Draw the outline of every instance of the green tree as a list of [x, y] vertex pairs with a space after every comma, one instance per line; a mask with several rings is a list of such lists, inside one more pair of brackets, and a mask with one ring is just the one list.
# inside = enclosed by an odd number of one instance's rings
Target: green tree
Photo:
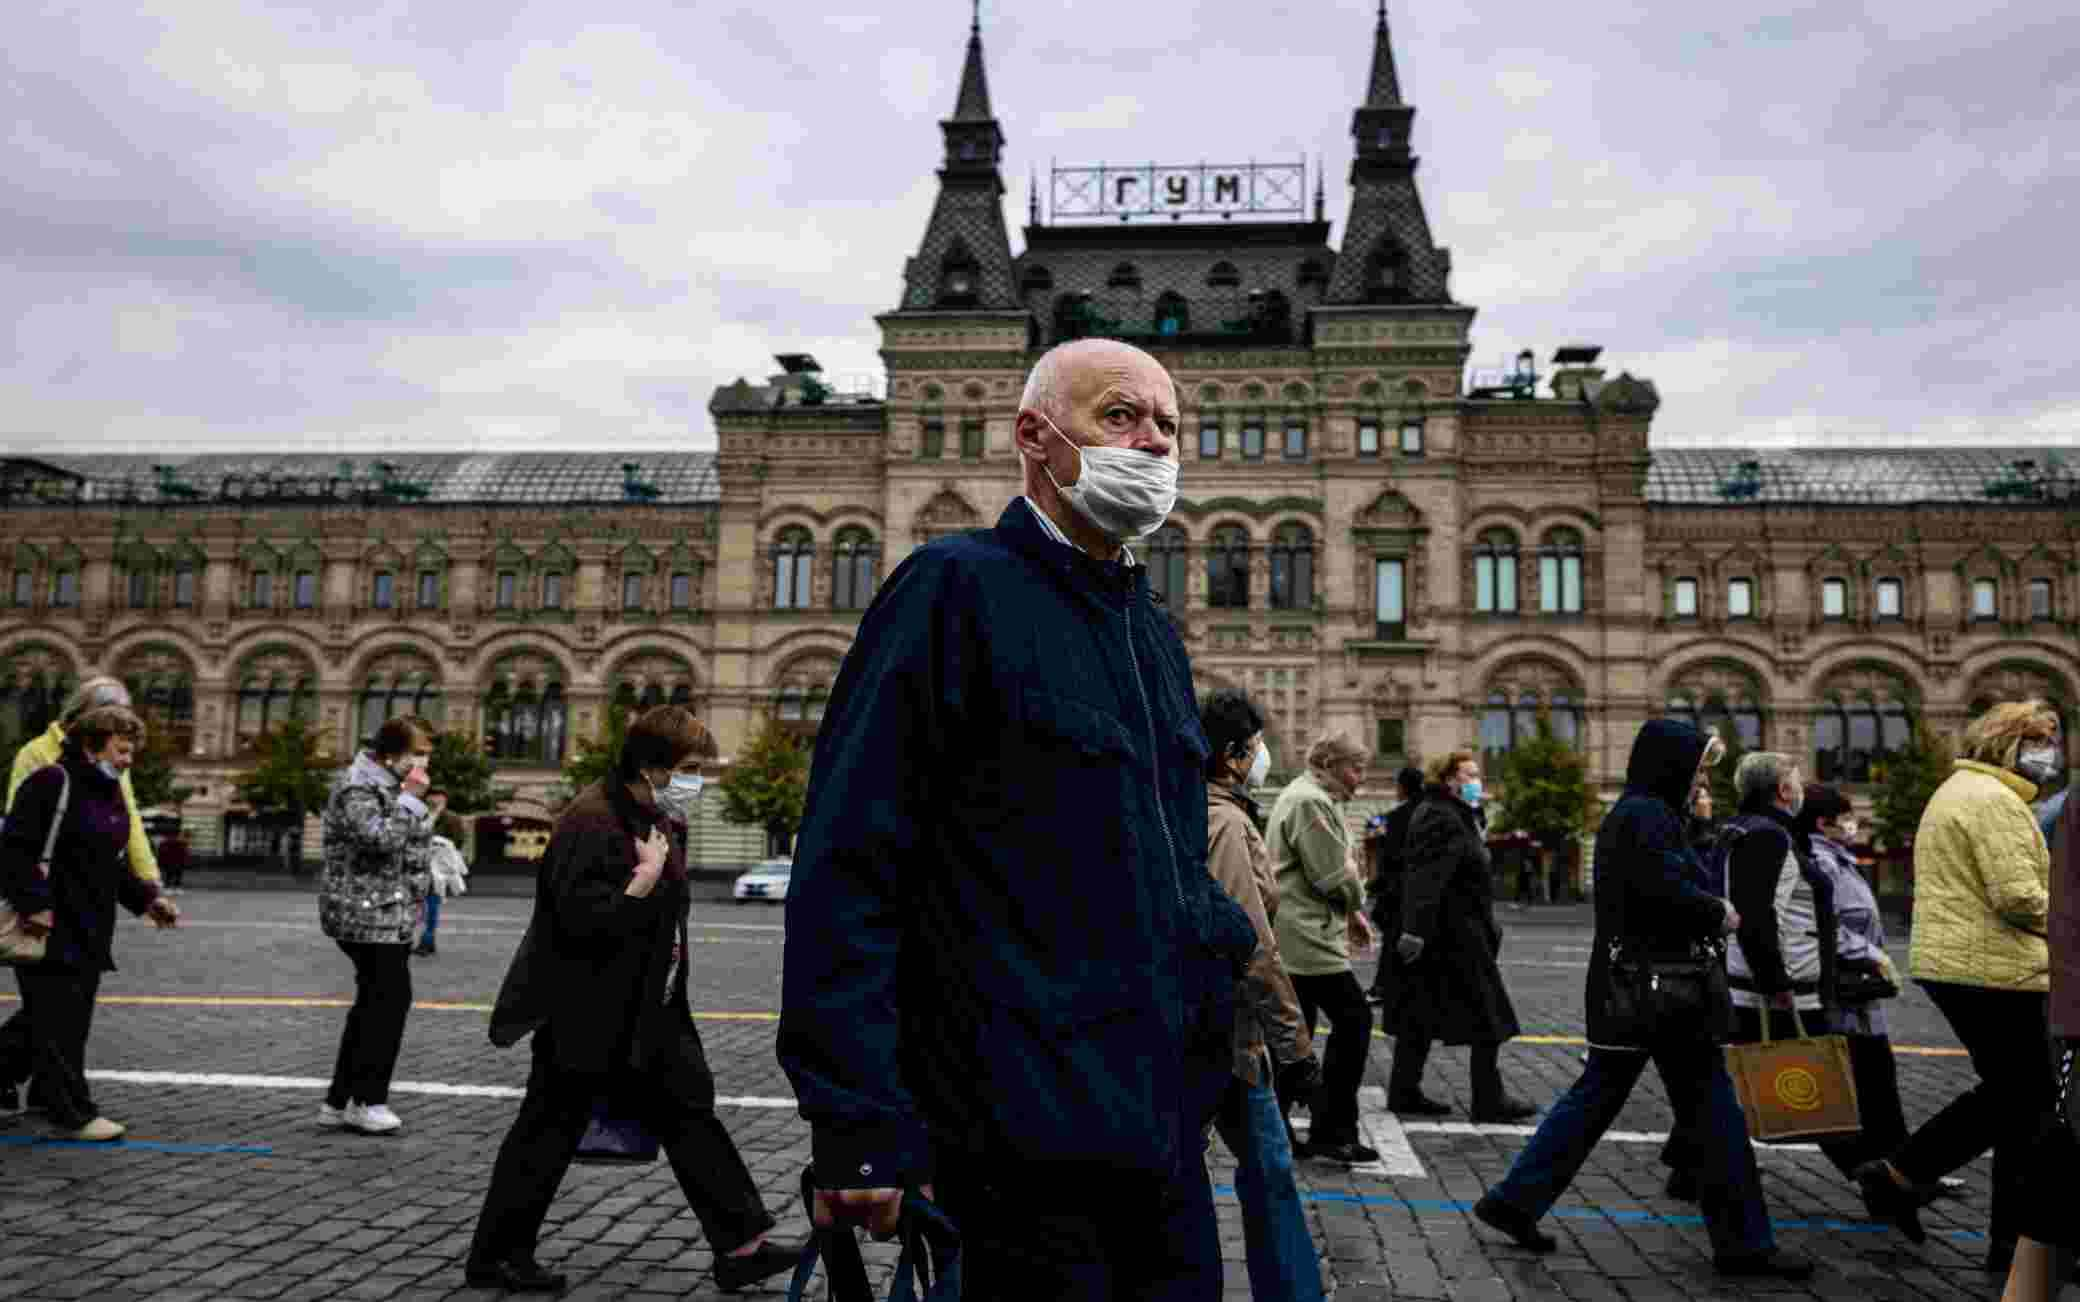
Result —
[[143, 746], [137, 749], [129, 772], [137, 805], [141, 810], [170, 805], [175, 811], [194, 793], [194, 788], [178, 784], [177, 762], [180, 757], [175, 738], [154, 719], [147, 730]]
[[1725, 752], [1721, 760], [1709, 771], [1708, 782], [1711, 792], [1714, 819], [1721, 820], [1732, 817], [1738, 812], [1740, 801], [1739, 789], [1735, 777], [1740, 762], [1747, 752], [1743, 748], [1737, 730], [1730, 720], [1721, 719], [1716, 725], [1716, 732], [1725, 745]]
[[1598, 820], [1602, 807], [1590, 778], [1586, 756], [1578, 748], [1554, 734], [1548, 714], [1541, 710], [1535, 736], [1512, 749], [1502, 763], [1503, 804], [1494, 829], [1497, 833], [1525, 832], [1547, 853], [1558, 853], [1581, 838]]
[[592, 737], [578, 737], [573, 751], [562, 767], [562, 788], [559, 803], [566, 803], [588, 787], [610, 775], [618, 762], [621, 750], [627, 735], [631, 711], [625, 704], [613, 703], [607, 706], [598, 729]]
[[[322, 752], [317, 735], [305, 721], [290, 719], [262, 733], [255, 740], [256, 766], [233, 779], [239, 797], [264, 814], [273, 814], [284, 826], [283, 854], [288, 856], [291, 844], [298, 844], [305, 816], [312, 810], [322, 809], [329, 795], [337, 764]], [[290, 861], [291, 871], [301, 871], [300, 854]]]
[[444, 730], [435, 735], [428, 768], [431, 787], [448, 792], [450, 811], [460, 815], [488, 812], [514, 796], [515, 788], [495, 785], [496, 762], [485, 753], [480, 739], [472, 733], [459, 730]]
[[779, 853], [790, 853], [793, 835], [803, 815], [810, 760], [809, 749], [793, 734], [768, 715], [719, 783], [724, 798], [722, 816], [728, 823], [763, 826], [771, 844]]
[[1925, 809], [1937, 788], [1952, 775], [1955, 756], [1949, 738], [1916, 722], [1909, 745], [1873, 764], [1873, 815], [1877, 830], [1873, 840], [1889, 850], [1902, 850], [1911, 845]]

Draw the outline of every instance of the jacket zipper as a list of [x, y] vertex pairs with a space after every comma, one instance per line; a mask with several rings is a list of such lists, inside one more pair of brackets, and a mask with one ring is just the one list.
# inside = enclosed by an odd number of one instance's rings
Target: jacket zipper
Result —
[[1139, 668], [1132, 623], [1134, 592], [1130, 589], [1123, 609], [1129, 653], [1129, 663], [1144, 710], [1150, 744], [1151, 784], [1156, 810], [1168, 852], [1176, 896], [1181, 913], [1185, 904], [1174, 838], [1168, 823], [1160, 785], [1160, 758], [1151, 702], [1146, 690]]

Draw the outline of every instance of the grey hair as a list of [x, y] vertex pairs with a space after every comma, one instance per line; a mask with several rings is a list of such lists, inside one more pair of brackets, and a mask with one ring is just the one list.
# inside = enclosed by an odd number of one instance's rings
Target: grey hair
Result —
[[1735, 774], [1735, 783], [1743, 809], [1755, 804], [1775, 804], [1778, 789], [1798, 769], [1798, 761], [1790, 755], [1778, 752], [1756, 751], [1744, 755], [1738, 763]]
[[59, 722], [61, 727], [68, 730], [88, 711], [108, 705], [129, 707], [132, 703], [128, 689], [119, 679], [111, 675], [96, 675], [83, 680], [67, 699], [60, 713]]
[[1146, 355], [1141, 349], [1118, 340], [1097, 338], [1087, 338], [1064, 342], [1053, 347], [1035, 363], [1027, 378], [1020, 400], [1020, 409], [1038, 411], [1060, 424], [1069, 396], [1069, 378], [1075, 364], [1091, 355], [1124, 352]]

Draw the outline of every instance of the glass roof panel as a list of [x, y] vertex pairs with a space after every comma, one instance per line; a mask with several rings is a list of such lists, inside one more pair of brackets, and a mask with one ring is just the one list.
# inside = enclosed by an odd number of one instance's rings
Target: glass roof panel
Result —
[[708, 505], [720, 500], [714, 453], [600, 453], [407, 453], [342, 457], [323, 454], [201, 454], [185, 456], [109, 455], [47, 456], [44, 461], [87, 476], [90, 501], [328, 501], [370, 505], [535, 503]]

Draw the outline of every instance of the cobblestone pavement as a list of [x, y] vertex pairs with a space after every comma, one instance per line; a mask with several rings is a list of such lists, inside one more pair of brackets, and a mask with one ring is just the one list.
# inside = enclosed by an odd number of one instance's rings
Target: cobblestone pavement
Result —
[[[316, 932], [314, 900], [301, 893], [189, 890], [186, 926], [167, 934], [126, 922], [88, 1051], [103, 1111], [132, 1125], [128, 1142], [102, 1148], [45, 1141], [33, 1116], [0, 1131], [0, 1296], [30, 1299], [490, 1298], [462, 1286], [461, 1261], [495, 1147], [514, 1111], [528, 1056], [487, 1043], [483, 1015], [525, 921], [526, 900], [475, 896], [449, 902], [436, 959], [415, 962], [416, 999], [392, 1101], [407, 1127], [385, 1139], [319, 1130], [313, 1119], [352, 984], [346, 960]], [[1760, 1164], [1782, 1243], [1820, 1258], [1820, 1274], [1799, 1288], [1716, 1281], [1695, 1209], [1664, 1198], [1656, 1144], [1640, 1137], [1601, 1146], [1548, 1222], [1562, 1248], [1542, 1259], [1513, 1248], [1473, 1223], [1465, 1210], [1522, 1146], [1521, 1132], [1462, 1127], [1463, 1133], [1410, 1126], [1406, 1150], [1422, 1174], [1385, 1175], [1305, 1163], [1302, 1178], [1327, 1280], [1338, 1299], [1993, 1298], [1999, 1289], [1983, 1275], [1986, 1163], [1967, 1168], [1968, 1196], [1930, 1209], [1931, 1242], [1919, 1250], [1864, 1220], [1855, 1194], [1814, 1151], [1763, 1150]], [[772, 1053], [783, 933], [777, 908], [697, 905], [694, 997], [729, 1125], [788, 1237], [807, 1228], [795, 1190], [808, 1142]], [[552, 1213], [540, 1255], [571, 1274], [576, 1298], [714, 1296], [709, 1253], [663, 1163], [642, 1169], [574, 1168]], [[1508, 911], [1507, 969], [1527, 1035], [1504, 1053], [1513, 1090], [1542, 1105], [1567, 1086], [1580, 1068], [1581, 978], [1589, 938], [1578, 917]], [[1896, 1018], [1909, 1120], [1917, 1123], [1967, 1084], [1968, 1069], [1927, 1001], [1909, 993]], [[1230, 1159], [1216, 1140], [1208, 1157], [1218, 1189], [1229, 1298], [1249, 1297]], [[1667, 1100], [1651, 1072], [1617, 1125], [1628, 1133], [1666, 1130]], [[1468, 1099], [1465, 1051], [1438, 1050], [1427, 1088], [1464, 1109]], [[1392, 1045], [1377, 1040], [1368, 1082], [1382, 1087]]]

